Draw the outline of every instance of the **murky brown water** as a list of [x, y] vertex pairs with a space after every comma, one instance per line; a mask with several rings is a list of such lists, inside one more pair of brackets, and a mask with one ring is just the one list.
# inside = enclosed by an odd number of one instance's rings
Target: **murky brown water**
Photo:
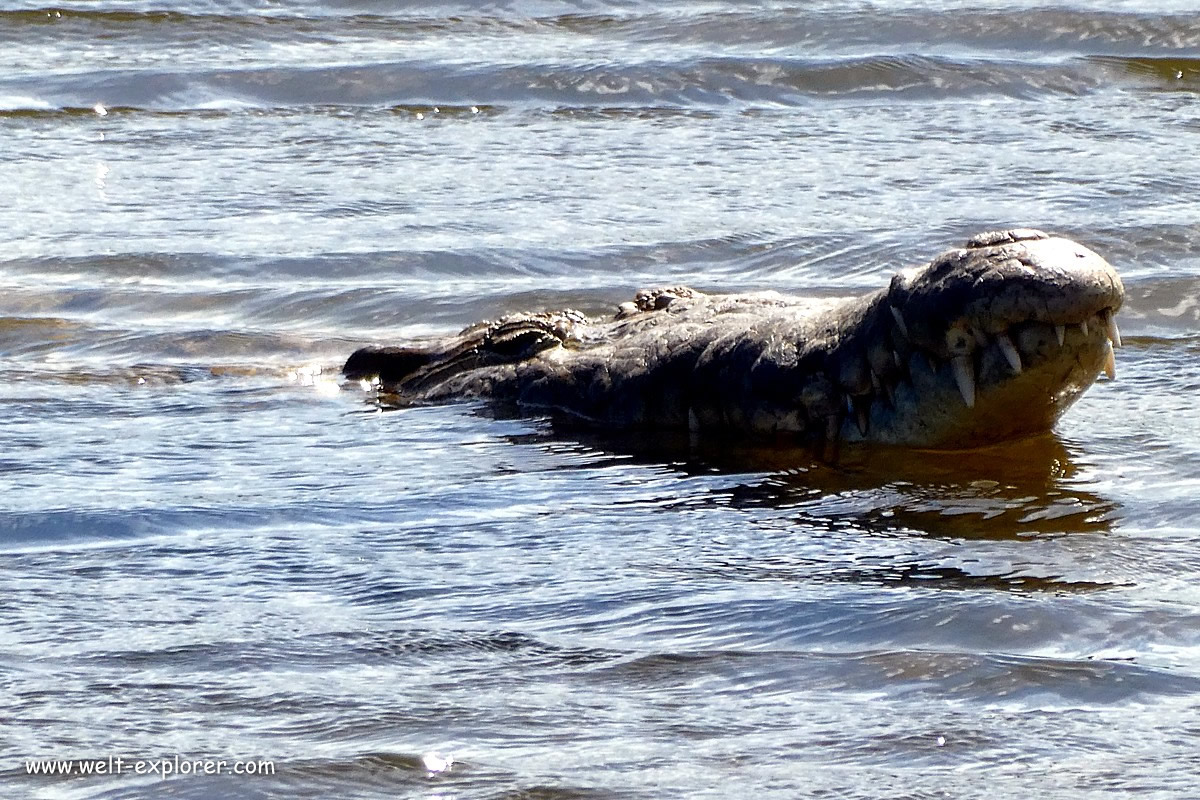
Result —
[[[1200, 105], [1200, 19], [1191, 3], [979, 6], [592, 2], [238, 4], [99, 1], [37, 9], [0, 1], [0, 232], [0, 782], [7, 796], [92, 798], [211, 797], [983, 797], [1190, 796], [1200, 779], [1200, 414]], [[356, 388], [339, 389], [335, 370], [356, 345], [454, 329], [507, 310], [568, 305], [597, 312], [649, 284], [830, 293], [864, 290], [980, 230], [1020, 224], [1077, 237], [1120, 267], [1129, 291], [1116, 382], [1099, 383], [1046, 438], [969, 454], [852, 451], [837, 469], [810, 463], [802, 453], [560, 436], [538, 421], [496, 419], [469, 406], [379, 413]], [[25, 760], [172, 757], [271, 760], [275, 775], [32, 777]]]

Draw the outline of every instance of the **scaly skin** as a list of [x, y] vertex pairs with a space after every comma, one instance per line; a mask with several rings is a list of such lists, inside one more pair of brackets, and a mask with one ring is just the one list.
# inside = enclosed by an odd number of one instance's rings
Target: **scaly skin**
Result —
[[397, 404], [433, 403], [476, 397], [607, 429], [641, 428], [790, 435], [815, 443], [832, 456], [842, 441], [868, 441], [928, 448], [972, 448], [1047, 431], [1103, 370], [1113, 371], [1112, 346], [1121, 343], [1112, 316], [1122, 305], [1124, 289], [1114, 269], [1097, 254], [1074, 242], [1030, 230], [988, 232], [920, 267], [896, 274], [888, 288], [856, 299], [814, 300], [769, 293], [720, 296], [679, 288], [642, 292], [610, 318], [590, 319], [574, 311], [518, 315], [474, 326], [450, 339], [418, 347], [365, 348], [354, 353], [343, 368], [348, 378], [379, 380], [381, 390]]

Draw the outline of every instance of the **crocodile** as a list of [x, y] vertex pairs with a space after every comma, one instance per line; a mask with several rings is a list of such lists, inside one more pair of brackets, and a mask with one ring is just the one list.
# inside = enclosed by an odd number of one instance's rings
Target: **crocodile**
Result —
[[1045, 433], [1102, 373], [1115, 378], [1114, 348], [1122, 344], [1114, 316], [1125, 298], [1121, 278], [1103, 258], [1079, 243], [1030, 228], [986, 232], [918, 267], [900, 270], [885, 289], [852, 298], [804, 298], [769, 291], [744, 294], [706, 294], [683, 286], [642, 291], [611, 314], [591, 319], [575, 310], [514, 314], [468, 327], [456, 336], [431, 342], [359, 348], [345, 363], [343, 375], [372, 385], [394, 406], [477, 399], [602, 430], [682, 430], [690, 435], [781, 436], [811, 444], [823, 457], [835, 459], [843, 442], [869, 442], [929, 449], [973, 448]]

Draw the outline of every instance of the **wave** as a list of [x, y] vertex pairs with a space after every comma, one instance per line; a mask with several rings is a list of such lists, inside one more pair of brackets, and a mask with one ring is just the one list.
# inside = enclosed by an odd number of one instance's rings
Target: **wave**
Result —
[[804, 48], [808, 53], [870, 53], [915, 47], [958, 52], [1014, 52], [1065, 55], [1107, 54], [1128, 55], [1170, 50], [1183, 51], [1200, 46], [1200, 29], [1194, 7], [1182, 3], [1178, 12], [1128, 10], [1052, 7], [1034, 3], [1023, 9], [1012, 3], [1002, 10], [954, 8], [953, 15], [935, 6], [846, 10], [841, 4], [808, 4], [802, 9], [787, 7], [724, 8], [691, 3], [627, 3], [618, 8], [602, 3], [550, 2], [489, 3], [484, 7], [468, 2], [401, 4], [333, 0], [307, 6], [301, 14], [267, 6], [249, 10], [241, 2], [189, 4], [194, 11], [167, 10], [154, 3], [124, 3], [106, 8], [89, 3], [34, 9], [0, 9], [0, 40], [17, 43], [41, 32], [61, 38], [146, 39], [194, 44], [198, 36], [220, 38], [226, 45], [240, 40], [301, 42], [376, 36], [405, 39], [437, 35], [503, 33], [519, 36], [561, 35], [685, 46], [696, 43], [746, 53]]
[[880, 9], [868, 14], [822, 7], [804, 9], [719, 9], [685, 6], [629, 7], [600, 14], [574, 5], [535, 3], [475, 10], [437, 4], [405, 7], [402, 14], [379, 8], [315, 6], [304, 15], [242, 12], [209, 3], [198, 14], [129, 7], [0, 11], [0, 114], [129, 110], [160, 112], [235, 112], [304, 108], [363, 108], [472, 113], [480, 108], [590, 109], [791, 107], [822, 100], [1020, 98], [1089, 92], [1112, 86], [1197, 90], [1200, 78], [1192, 53], [1200, 46], [1200, 25], [1195, 14], [1150, 14], [1061, 9], [944, 12], [934, 9]]
[[356, 108], [389, 109], [415, 114], [479, 113], [481, 107], [510, 109], [735, 108], [802, 106], [815, 100], [934, 99], [960, 100], [988, 96], [1029, 98], [1044, 94], [1084, 94], [1123, 78], [1149, 84], [1154, 73], [1129, 73], [1123, 61], [1075, 60], [1059, 64], [953, 59], [911, 55], [890, 55], [838, 60], [715, 58], [686, 63], [489, 65], [464, 66], [415, 62], [309, 68], [214, 70], [113, 70], [10, 80], [0, 84], [0, 98], [11, 98], [0, 109], [23, 112], [61, 110], [87, 113], [267, 110], [297, 108]]

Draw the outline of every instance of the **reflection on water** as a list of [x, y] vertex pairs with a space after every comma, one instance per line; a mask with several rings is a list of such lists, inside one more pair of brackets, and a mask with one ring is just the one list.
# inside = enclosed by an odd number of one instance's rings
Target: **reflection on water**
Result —
[[631, 458], [638, 463], [667, 465], [683, 473], [753, 474], [753, 480], [717, 491], [712, 501], [738, 508], [793, 509], [797, 522], [810, 526], [850, 526], [881, 535], [915, 532], [933, 537], [994, 539], [1109, 531], [1119, 512], [1119, 503], [1101, 497], [1080, 480], [1068, 446], [1054, 433], [996, 446], [964, 451], [930, 451], [859, 444], [844, 448], [836, 465], [815, 458], [811, 448], [780, 443], [748, 443], [743, 439], [708, 437], [696, 439], [677, 432], [598, 433], [572, 429], [556, 432], [553, 425], [545, 422], [540, 433], [511, 437], [514, 443], [532, 444], [562, 435], [594, 450]]
[[[859, 445], [845, 448], [837, 465], [815, 459], [810, 448], [668, 433], [595, 433], [542, 421], [535, 432], [505, 437], [515, 445], [560, 452], [574, 448], [589, 456], [581, 465], [590, 470], [609, 464], [667, 468], [683, 476], [720, 478], [715, 484], [649, 503], [658, 513], [690, 516], [703, 509], [727, 509], [759, 515], [758, 528], [794, 538], [791, 549], [771, 552], [742, 539], [752, 550], [714, 548], [694, 564], [673, 566], [668, 572], [682, 577], [739, 582], [836, 583], [887, 586], [919, 586], [927, 589], [1045, 593], [1084, 592], [1132, 586], [1129, 577], [1082, 569], [1068, 561], [1039, 563], [1043, 556], [1033, 544], [1022, 558], [1020, 542], [1082, 534], [1110, 533], [1120, 517], [1120, 503], [1105, 498], [1081, 477], [1068, 447], [1055, 433], [977, 450], [945, 452]], [[875, 536], [895, 543], [944, 540], [957, 551], [889, 545], [864, 554], [859, 548]], [[977, 543], [990, 540], [1018, 544], [1001, 558], [987, 558]], [[856, 542], [843, 554], [825, 545], [810, 553], [812, 541], [849, 540]], [[960, 550], [975, 547], [975, 555]]]
[[1200, 91], [1200, 59], [1172, 57], [1160, 58], [1145, 57], [1133, 58], [1120, 58], [1100, 56], [1092, 58], [1096, 62], [1114, 66], [1125, 71], [1132, 76], [1148, 79], [1155, 79], [1156, 86], [1166, 91]]

